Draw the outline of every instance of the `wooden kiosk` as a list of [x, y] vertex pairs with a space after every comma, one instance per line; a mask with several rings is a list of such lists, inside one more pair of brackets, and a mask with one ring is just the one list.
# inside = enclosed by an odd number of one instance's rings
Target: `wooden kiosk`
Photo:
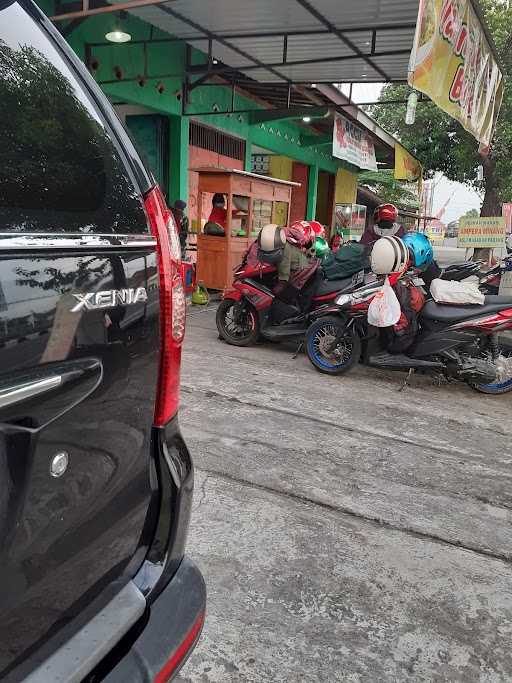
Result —
[[[198, 209], [200, 218], [201, 232], [197, 237], [197, 281], [202, 281], [207, 288], [222, 290], [232, 283], [234, 268], [241, 263], [243, 255], [265, 224], [274, 223], [284, 226], [288, 224], [292, 189], [300, 184], [281, 180], [242, 171], [209, 167], [192, 169], [199, 173], [198, 192]], [[226, 199], [225, 207], [227, 212], [224, 235], [203, 234], [203, 229], [212, 207], [211, 200], [214, 193], [223, 193]]]

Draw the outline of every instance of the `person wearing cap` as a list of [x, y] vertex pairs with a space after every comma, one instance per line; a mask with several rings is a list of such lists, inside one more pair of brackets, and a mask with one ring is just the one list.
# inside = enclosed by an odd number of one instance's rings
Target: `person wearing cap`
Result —
[[182, 258], [185, 258], [187, 241], [189, 229], [189, 222], [187, 217], [184, 212], [187, 205], [185, 201], [179, 199], [174, 202], [174, 204], [171, 210], [177, 226], [180, 241]]
[[373, 225], [367, 227], [364, 232], [359, 242], [368, 246], [372, 246], [380, 237], [389, 236], [401, 237], [405, 235], [405, 230], [403, 226], [398, 223], [398, 209], [393, 205], [389, 203], [380, 205], [375, 209]]

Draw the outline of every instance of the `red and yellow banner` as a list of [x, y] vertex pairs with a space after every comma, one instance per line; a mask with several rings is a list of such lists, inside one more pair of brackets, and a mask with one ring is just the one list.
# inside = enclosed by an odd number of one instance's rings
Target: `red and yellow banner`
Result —
[[418, 19], [413, 49], [411, 55], [409, 74], [409, 85], [425, 94], [438, 106], [459, 122], [486, 148], [490, 144], [503, 95], [503, 78], [481, 24], [470, 0], [420, 0]]

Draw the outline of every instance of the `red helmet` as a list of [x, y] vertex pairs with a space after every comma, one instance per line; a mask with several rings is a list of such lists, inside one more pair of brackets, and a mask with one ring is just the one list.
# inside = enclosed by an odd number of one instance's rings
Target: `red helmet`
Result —
[[296, 221], [290, 226], [285, 228], [286, 238], [289, 243], [299, 247], [304, 248], [315, 240], [315, 233], [309, 221]]
[[393, 205], [388, 203], [380, 205], [375, 209], [374, 214], [374, 222], [377, 224], [383, 221], [394, 222], [398, 219], [398, 209]]
[[326, 233], [325, 231], [325, 227], [319, 222], [315, 220], [309, 221], [309, 222], [312, 229], [315, 234], [315, 237], [320, 237], [325, 238]]

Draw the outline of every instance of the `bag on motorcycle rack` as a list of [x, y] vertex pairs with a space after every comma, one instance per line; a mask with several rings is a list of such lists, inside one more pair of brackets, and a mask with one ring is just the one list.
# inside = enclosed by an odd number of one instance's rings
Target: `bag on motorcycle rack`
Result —
[[474, 304], [483, 305], [485, 301], [485, 297], [479, 290], [477, 284], [461, 281], [453, 281], [438, 279], [434, 279], [431, 284], [430, 289], [431, 294], [436, 303], [461, 305], [470, 304]]
[[396, 324], [382, 331], [385, 333], [385, 344], [386, 348], [389, 353], [402, 353], [412, 346], [418, 331], [418, 315], [425, 303], [425, 297], [421, 289], [412, 284], [398, 282], [394, 288], [395, 293], [400, 304], [401, 312], [400, 318]]
[[401, 310], [399, 301], [394, 291], [389, 282], [387, 276], [384, 285], [375, 295], [369, 305], [367, 315], [369, 324], [380, 328], [389, 327], [398, 323], [401, 315]]
[[342, 245], [337, 251], [326, 256], [322, 263], [322, 267], [325, 279], [330, 280], [337, 280], [347, 278], [362, 270], [369, 268], [369, 250], [367, 246], [357, 243], [348, 243]]

